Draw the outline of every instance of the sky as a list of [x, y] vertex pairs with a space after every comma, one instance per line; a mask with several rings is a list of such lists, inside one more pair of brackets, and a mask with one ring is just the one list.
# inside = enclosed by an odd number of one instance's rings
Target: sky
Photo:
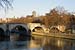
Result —
[[67, 10], [71, 12], [75, 12], [75, 5], [74, 7], [75, 3], [75, 0], [14, 0], [13, 5], [13, 9], [9, 9], [6, 13], [2, 10], [0, 10], [0, 18], [8, 18], [6, 17], [11, 18], [15, 16], [16, 17], [20, 17], [28, 15], [31, 15], [32, 13], [32, 11], [36, 11], [37, 15], [45, 15], [45, 13], [49, 13], [51, 9], [56, 7], [59, 6], [63, 7]]

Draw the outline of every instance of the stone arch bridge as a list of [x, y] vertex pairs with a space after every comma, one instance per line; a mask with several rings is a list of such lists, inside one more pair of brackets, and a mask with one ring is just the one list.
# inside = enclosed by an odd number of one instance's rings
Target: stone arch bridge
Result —
[[[29, 33], [29, 29], [27, 25], [28, 24], [20, 23], [0, 23], [0, 34], [4, 34], [3, 33], [7, 35], [10, 35], [10, 33], [14, 33], [14, 32], [18, 33], [18, 30], [21, 34], [23, 32], [27, 35], [31, 35]], [[22, 32], [21, 33], [21, 31], [22, 31]]]

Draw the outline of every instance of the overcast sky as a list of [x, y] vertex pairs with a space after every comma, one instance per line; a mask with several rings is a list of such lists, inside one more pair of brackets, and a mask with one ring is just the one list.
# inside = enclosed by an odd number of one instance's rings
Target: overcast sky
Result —
[[73, 12], [75, 11], [75, 0], [14, 0], [13, 5], [13, 9], [9, 10], [6, 14], [2, 11], [4, 10], [0, 10], [0, 18], [11, 17], [16, 16], [14, 17], [19, 17], [29, 15], [33, 14], [32, 13], [32, 11], [37, 11], [35, 12], [39, 15], [44, 15], [44, 14], [49, 12], [51, 9], [56, 7], [57, 6], [62, 6], [67, 10]]

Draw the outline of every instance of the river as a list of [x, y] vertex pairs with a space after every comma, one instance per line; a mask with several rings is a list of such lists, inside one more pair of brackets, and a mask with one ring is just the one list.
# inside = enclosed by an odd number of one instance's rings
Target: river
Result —
[[75, 40], [65, 39], [52, 37], [42, 36], [33, 35], [32, 37], [26, 37], [24, 41], [0, 41], [0, 50], [75, 50]]

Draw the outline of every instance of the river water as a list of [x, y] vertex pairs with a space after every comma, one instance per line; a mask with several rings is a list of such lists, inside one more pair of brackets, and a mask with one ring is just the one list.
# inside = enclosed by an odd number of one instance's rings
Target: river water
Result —
[[75, 50], [75, 40], [68, 39], [56, 38], [52, 37], [42, 36], [33, 35], [32, 37], [27, 37], [26, 36], [25, 41], [0, 41], [0, 50]]

